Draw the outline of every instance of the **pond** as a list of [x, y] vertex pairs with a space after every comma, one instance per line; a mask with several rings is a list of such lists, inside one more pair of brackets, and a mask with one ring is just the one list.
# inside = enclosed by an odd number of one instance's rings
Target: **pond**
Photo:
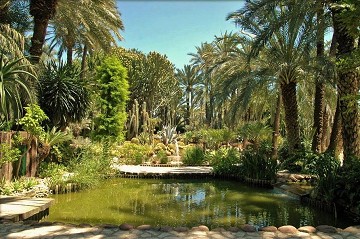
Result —
[[191, 227], [206, 224], [209, 228], [238, 226], [248, 223], [258, 227], [272, 225], [276, 226], [287, 225], [293, 225], [297, 227], [305, 225], [311, 225], [315, 226], [323, 224], [344, 228], [353, 224], [351, 220], [344, 218], [335, 219], [333, 214], [327, 213], [301, 204], [295, 199], [274, 189], [268, 189], [252, 188], [235, 181], [195, 180], [171, 180], [133, 179], [115, 178], [104, 181], [98, 188], [68, 194], [52, 195], [56, 202], [50, 209], [50, 216], [44, 220], [72, 223], [107, 224], [115, 224], [128, 223], [136, 226], [144, 224], [149, 224], [153, 226], [165, 225], [172, 226], [186, 226]]

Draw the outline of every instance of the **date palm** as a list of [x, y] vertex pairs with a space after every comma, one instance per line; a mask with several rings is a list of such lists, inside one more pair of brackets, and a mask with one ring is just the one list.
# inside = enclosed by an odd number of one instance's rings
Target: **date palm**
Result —
[[14, 59], [16, 60], [8, 59], [4, 54], [0, 54], [0, 121], [7, 121], [14, 120], [20, 118], [23, 106], [23, 102], [27, 100], [31, 101], [32, 97], [32, 89], [31, 84], [29, 78], [36, 80], [36, 76], [29, 71], [29, 65], [22, 63], [22, 59]]
[[87, 0], [83, 1], [69, 0], [59, 0], [57, 9], [58, 9], [57, 13], [51, 23], [51, 29], [54, 36], [51, 45], [58, 46], [60, 50], [59, 52], [60, 56], [65, 50], [67, 54], [67, 63], [72, 64], [73, 53], [76, 48], [82, 52], [86, 46], [86, 51], [101, 50], [108, 51], [120, 41], [123, 39], [120, 33], [120, 30], [125, 30], [119, 12], [116, 6], [116, 1], [112, 0]]
[[357, 50], [358, 52], [359, 44], [355, 44], [357, 39], [359, 38], [360, 16], [359, 17], [360, 9], [359, 5], [351, 2], [341, 1], [333, 1], [331, 8], [333, 16], [334, 34], [336, 34], [338, 43], [337, 48], [338, 70], [338, 84], [339, 103], [343, 127], [344, 160], [344, 164], [351, 156], [360, 157], [360, 137], [359, 132], [360, 128], [359, 115], [359, 110], [357, 100], [357, 96], [360, 88], [359, 75], [357, 68], [359, 63], [353, 55]]
[[30, 14], [33, 16], [34, 20], [33, 34], [31, 40], [31, 45], [29, 51], [33, 63], [39, 63], [41, 55], [43, 51], [42, 49], [44, 44], [48, 25], [51, 18], [55, 16], [58, 0], [30, 0]]
[[193, 111], [195, 102], [195, 92], [196, 88], [199, 88], [201, 83], [201, 78], [198, 74], [194, 66], [190, 65], [184, 65], [183, 69], [178, 69], [177, 72], [176, 76], [182, 89], [183, 93], [185, 96], [186, 109], [185, 122], [186, 125], [190, 125], [190, 124], [193, 120], [191, 119], [191, 115]]
[[[250, 1], [245, 4], [244, 9], [228, 15], [228, 19], [232, 19], [244, 29], [255, 35], [256, 37], [253, 43], [252, 52], [254, 58], [262, 48], [268, 47], [269, 56], [269, 60], [279, 67], [277, 68], [278, 76], [278, 83], [280, 87], [281, 94], [284, 107], [287, 138], [291, 150], [301, 149], [301, 142], [298, 118], [299, 118], [297, 98], [297, 81], [300, 79], [302, 70], [301, 66], [305, 64], [309, 61], [310, 52], [312, 48], [314, 23], [313, 13], [308, 10], [307, 5], [300, 5], [294, 8], [293, 2], [277, 1], [282, 5], [273, 4], [265, 5], [265, 1], [260, 1], [254, 2]], [[299, 17], [288, 17], [294, 15]]]

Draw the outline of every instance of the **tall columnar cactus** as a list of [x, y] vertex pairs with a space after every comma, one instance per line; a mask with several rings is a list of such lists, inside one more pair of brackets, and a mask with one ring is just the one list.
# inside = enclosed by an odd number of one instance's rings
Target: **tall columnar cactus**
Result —
[[147, 111], [146, 102], [143, 102], [142, 109], [142, 132], [152, 133], [150, 132], [149, 132], [150, 120], [149, 113]]
[[139, 133], [139, 105], [137, 100], [135, 100], [131, 110], [129, 110], [129, 119], [127, 127], [127, 138], [129, 139], [135, 137], [137, 137]]

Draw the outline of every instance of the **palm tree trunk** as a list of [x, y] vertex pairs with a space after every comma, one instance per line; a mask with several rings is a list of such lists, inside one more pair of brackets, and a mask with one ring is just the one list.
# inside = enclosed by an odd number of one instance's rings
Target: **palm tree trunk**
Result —
[[35, 64], [39, 63], [42, 52], [42, 48], [45, 41], [46, 32], [49, 20], [54, 16], [56, 10], [57, 0], [30, 0], [30, 13], [34, 18], [33, 35], [31, 39], [31, 45], [29, 50], [31, 57], [31, 61]]
[[323, 130], [323, 123], [324, 105], [325, 89], [325, 85], [323, 82], [317, 81], [316, 84], [315, 88], [314, 109], [313, 121], [314, 120], [313, 128], [315, 131], [312, 142], [312, 151], [320, 153], [321, 151], [322, 140]]
[[298, 116], [298, 109], [296, 95], [296, 83], [292, 81], [288, 83], [281, 81], [280, 87], [284, 109], [285, 117], [286, 130], [287, 134], [287, 139], [289, 146], [289, 150], [292, 151], [301, 149], [301, 143], [299, 127]]
[[83, 50], [81, 64], [81, 68], [80, 79], [83, 80], [84, 80], [85, 76], [86, 66], [87, 48], [86, 42], [83, 47]]
[[276, 109], [275, 113], [273, 130], [272, 145], [272, 157], [273, 159], [277, 159], [278, 155], [278, 138], [280, 134], [280, 117], [281, 107], [282, 101], [280, 92], [279, 91], [277, 98]]
[[[359, 76], [356, 69], [341, 68], [338, 69], [339, 80], [338, 78], [338, 92], [340, 99], [340, 109], [343, 127], [342, 126], [343, 133], [344, 155], [344, 164], [346, 163], [348, 158], [353, 156], [360, 157], [360, 137], [359, 132], [360, 128], [359, 121], [359, 112], [357, 100], [357, 95], [359, 91]], [[342, 9], [333, 10], [333, 18], [334, 30], [337, 34], [337, 40], [338, 44], [337, 49], [337, 58], [345, 58], [353, 52], [355, 48], [355, 38], [348, 30], [339, 19], [339, 15], [341, 15]]]
[[331, 133], [330, 139], [330, 143], [326, 151], [326, 152], [331, 154], [336, 157], [337, 157], [343, 146], [342, 141], [342, 124], [340, 112], [340, 106], [339, 99], [338, 99], [335, 113], [334, 120]]
[[[323, 134], [323, 121], [325, 90], [325, 85], [322, 78], [322, 72], [319, 72], [318, 79], [316, 80], [314, 104], [314, 109], [313, 122], [314, 120], [313, 128], [315, 131], [312, 142], [312, 151], [320, 153], [322, 144]], [[317, 3], [318, 6], [317, 11], [317, 22], [318, 26], [317, 31], [317, 61], [320, 66], [322, 60], [324, 56], [324, 5], [322, 0], [318, 0]]]
[[190, 97], [191, 91], [189, 91], [189, 88], [186, 93], [186, 114], [185, 123], [186, 125], [190, 125]]

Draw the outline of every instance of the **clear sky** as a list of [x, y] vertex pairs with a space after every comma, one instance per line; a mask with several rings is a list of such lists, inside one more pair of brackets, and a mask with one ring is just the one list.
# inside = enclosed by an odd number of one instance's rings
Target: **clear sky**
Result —
[[178, 68], [182, 68], [184, 64], [189, 64], [191, 57], [187, 54], [196, 52], [195, 46], [200, 46], [202, 42], [211, 42], [216, 34], [218, 36], [227, 31], [238, 31], [235, 25], [232, 21], [226, 21], [226, 17], [229, 13], [237, 10], [241, 8], [244, 2], [240, 0], [226, 1], [222, 0], [212, 1], [202, 1], [198, 0], [190, 1], [176, 1], [172, 0], [164, 1], [155, 1], [151, 0], [145, 1], [128, 1], [117, 0], [117, 5], [121, 15], [125, 30], [122, 34], [125, 39], [119, 45], [125, 48], [135, 48], [145, 53], [152, 51], [156, 51], [167, 56], [170, 61]]

